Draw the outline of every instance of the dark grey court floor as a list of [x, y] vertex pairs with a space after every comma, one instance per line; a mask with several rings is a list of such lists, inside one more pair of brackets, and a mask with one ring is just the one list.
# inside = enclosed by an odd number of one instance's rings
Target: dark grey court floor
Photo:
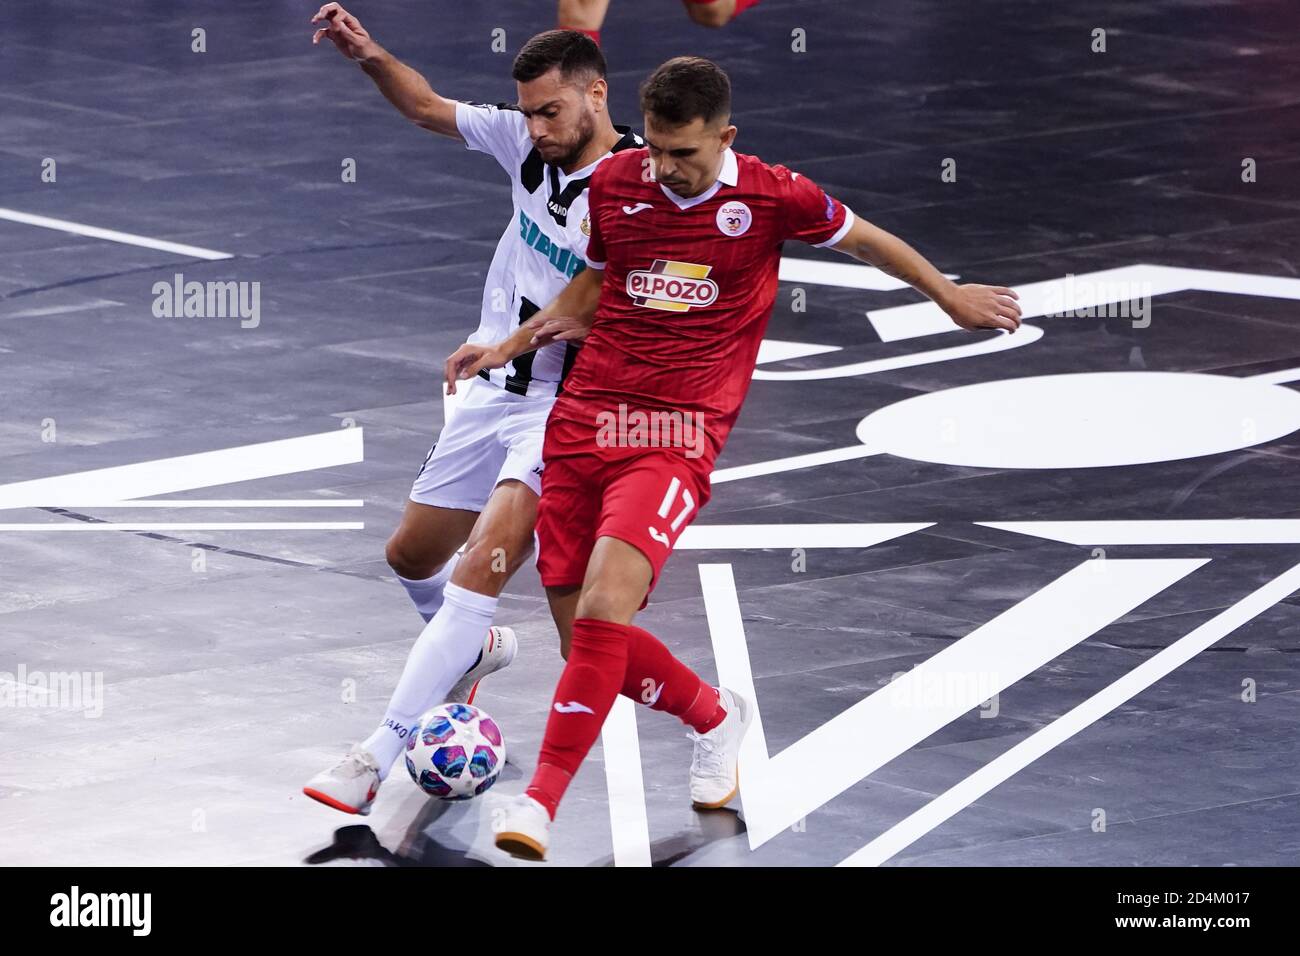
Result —
[[[690, 811], [684, 730], [657, 712], [618, 725], [583, 767], [556, 823], [552, 863], [583, 865], [1276, 865], [1300, 860], [1300, 436], [1300, 11], [1290, 2], [1061, 3], [767, 0], [720, 32], [693, 27], [673, 0], [615, 0], [604, 34], [615, 119], [637, 125], [635, 86], [658, 62], [682, 52], [712, 56], [732, 74], [740, 149], [799, 170], [963, 280], [1015, 286], [1029, 308], [1017, 336], [946, 331], [915, 293], [825, 251], [791, 245], [763, 360], [707, 505], [640, 622], [704, 674], [753, 687], [766, 749], [748, 751], [742, 814]], [[382, 557], [414, 473], [444, 419], [437, 369], [474, 325], [487, 263], [509, 211], [508, 189], [493, 161], [411, 127], [332, 49], [311, 47], [308, 2], [97, 3], [64, 0], [9, 9], [0, 39], [0, 820], [0, 862], [12, 864], [514, 864], [491, 848], [491, 796], [459, 806], [432, 803], [396, 771], [367, 821], [343, 817], [300, 796], [300, 785], [376, 722], [420, 623]], [[450, 97], [513, 100], [509, 59], [531, 33], [552, 26], [551, 4], [358, 3], [353, 8], [373, 34]], [[512, 757], [497, 790], [518, 793], [531, 771], [561, 658], [535, 571], [527, 567], [508, 587], [499, 619], [520, 633], [520, 659], [484, 687], [482, 703], [504, 726]], [[154, 284], [183, 280], [259, 282], [260, 319], [156, 317]], [[67, 230], [69, 223], [196, 247], [178, 251]], [[83, 697], [39, 687], [40, 675], [84, 675]], [[204, 505], [106, 507], [114, 496]], [[158, 461], [235, 449], [175, 470]], [[1145, 320], [1113, 307], [1150, 298]], [[25, 484], [133, 464], [137, 470]]]

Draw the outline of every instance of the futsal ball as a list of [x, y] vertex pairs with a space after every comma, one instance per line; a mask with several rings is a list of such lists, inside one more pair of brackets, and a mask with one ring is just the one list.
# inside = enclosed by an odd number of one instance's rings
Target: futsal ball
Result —
[[429, 795], [447, 800], [466, 800], [483, 793], [495, 783], [507, 757], [503, 737], [497, 724], [489, 715], [475, 707], [460, 703], [447, 703], [432, 708], [420, 718], [408, 736], [406, 747], [406, 766], [413, 780]]

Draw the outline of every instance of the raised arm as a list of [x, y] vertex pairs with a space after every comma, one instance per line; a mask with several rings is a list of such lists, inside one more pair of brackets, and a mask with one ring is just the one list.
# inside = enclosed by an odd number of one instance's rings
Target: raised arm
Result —
[[909, 284], [938, 304], [958, 326], [970, 330], [985, 328], [1001, 328], [1013, 333], [1020, 324], [1021, 309], [1017, 303], [1018, 296], [1011, 288], [971, 284], [957, 285], [945, 277], [923, 256], [904, 241], [860, 217], [856, 217], [847, 234], [831, 247]]
[[489, 344], [463, 344], [445, 362], [444, 371], [447, 395], [455, 395], [457, 380], [468, 380], [484, 368], [501, 368], [518, 356], [555, 341], [578, 341], [585, 337], [593, 322], [599, 300], [604, 271], [587, 267], [577, 274], [554, 299], [518, 328], [511, 336], [501, 342]]
[[372, 39], [356, 17], [349, 13], [336, 1], [324, 5], [312, 19], [312, 24], [325, 22], [315, 33], [312, 41], [314, 45], [327, 36], [345, 57], [358, 62], [383, 94], [403, 116], [425, 129], [457, 139], [462, 139], [456, 120], [456, 103], [435, 93], [421, 74], [398, 60]]

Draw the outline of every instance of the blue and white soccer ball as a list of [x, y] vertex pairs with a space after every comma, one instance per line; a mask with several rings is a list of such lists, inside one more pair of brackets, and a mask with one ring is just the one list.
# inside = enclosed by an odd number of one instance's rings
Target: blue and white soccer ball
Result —
[[489, 715], [475, 707], [459, 703], [447, 703], [432, 708], [419, 719], [407, 738], [405, 762], [412, 779], [429, 795], [448, 800], [466, 800], [483, 793], [495, 783], [506, 758], [504, 739], [499, 727]]

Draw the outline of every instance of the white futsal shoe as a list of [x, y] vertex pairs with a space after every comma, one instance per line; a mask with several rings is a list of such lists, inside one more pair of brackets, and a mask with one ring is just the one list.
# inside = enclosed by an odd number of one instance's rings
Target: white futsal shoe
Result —
[[476, 664], [472, 666], [450, 691], [447, 701], [472, 705], [475, 699], [479, 683], [484, 677], [509, 665], [514, 659], [517, 649], [517, 641], [515, 633], [511, 628], [494, 626], [489, 628], [480, 658]]
[[332, 808], [351, 814], [368, 815], [381, 783], [377, 762], [370, 752], [358, 744], [353, 746], [341, 761], [333, 767], [313, 777], [302, 790], [304, 794]]
[[497, 819], [494, 825], [496, 847], [520, 858], [537, 861], [544, 860], [549, 841], [549, 829], [551, 822], [548, 812], [537, 800], [525, 794], [512, 798], [493, 812]]
[[753, 710], [748, 701], [729, 689], [719, 688], [720, 701], [728, 713], [721, 724], [706, 733], [700, 734], [693, 731], [688, 734], [694, 745], [690, 774], [690, 790], [693, 806], [697, 809], [718, 809], [730, 802], [738, 791], [738, 757], [740, 746], [752, 720]]

